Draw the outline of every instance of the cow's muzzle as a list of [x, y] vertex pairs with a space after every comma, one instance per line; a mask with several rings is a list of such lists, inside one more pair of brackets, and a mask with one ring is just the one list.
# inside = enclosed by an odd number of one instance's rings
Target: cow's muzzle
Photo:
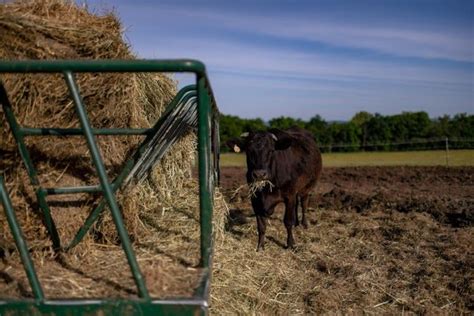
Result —
[[267, 176], [269, 175], [267, 171], [263, 169], [257, 169], [259, 170], [254, 170], [252, 173], [252, 177], [254, 181], [268, 180], [269, 177]]

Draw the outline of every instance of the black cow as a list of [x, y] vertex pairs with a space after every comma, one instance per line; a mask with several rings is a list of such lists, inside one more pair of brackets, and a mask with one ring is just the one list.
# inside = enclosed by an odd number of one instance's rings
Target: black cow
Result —
[[234, 139], [227, 142], [228, 146], [237, 152], [242, 150], [246, 152], [247, 164], [247, 181], [249, 185], [256, 181], [269, 180], [274, 186], [267, 185], [251, 197], [252, 206], [257, 219], [258, 237], [257, 251], [264, 248], [264, 242], [266, 227], [266, 218], [273, 214], [275, 206], [281, 202], [285, 203], [284, 223], [287, 230], [287, 248], [294, 248], [294, 240], [291, 227], [299, 225], [297, 210], [299, 199], [302, 207], [302, 227], [307, 228], [308, 224], [305, 215], [308, 204], [308, 195], [318, 180], [322, 169], [322, 161], [320, 152], [310, 132], [298, 127], [293, 127], [284, 131], [276, 129], [272, 129], [267, 132], [260, 132], [244, 134], [238, 139]]

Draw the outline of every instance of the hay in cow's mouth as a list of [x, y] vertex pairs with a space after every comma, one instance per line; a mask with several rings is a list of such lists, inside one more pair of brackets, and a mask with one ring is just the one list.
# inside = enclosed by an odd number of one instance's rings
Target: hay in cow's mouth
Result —
[[252, 197], [252, 196], [256, 196], [256, 192], [260, 191], [268, 185], [269, 187], [270, 192], [271, 192], [274, 185], [271, 181], [267, 180], [260, 180], [252, 182], [248, 185], [249, 187], [249, 196]]

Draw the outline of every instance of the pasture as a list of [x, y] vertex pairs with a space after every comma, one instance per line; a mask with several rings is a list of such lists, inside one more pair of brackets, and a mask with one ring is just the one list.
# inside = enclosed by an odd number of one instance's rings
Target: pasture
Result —
[[230, 212], [224, 236], [216, 245], [213, 277], [211, 311], [215, 314], [317, 314], [330, 312], [379, 314], [418, 313], [443, 313], [458, 314], [467, 313], [474, 308], [473, 291], [474, 254], [472, 249], [474, 197], [474, 151], [451, 151], [450, 165], [469, 165], [464, 167], [424, 166], [419, 165], [445, 165], [444, 152], [368, 153], [324, 154], [324, 167], [320, 184], [314, 189], [308, 214], [310, 226], [306, 231], [301, 226], [295, 229], [296, 250], [285, 250], [286, 231], [282, 223], [283, 205], [279, 206], [268, 222], [266, 251], [255, 253], [257, 237], [256, 224], [245, 186], [245, 155], [226, 154], [222, 155], [222, 178], [221, 189], [228, 202]]
[[[433, 150], [431, 151], [416, 151], [394, 152], [366, 152], [344, 153], [322, 153], [324, 166], [329, 167], [369, 166], [446, 166], [446, 152], [443, 150]], [[474, 166], [474, 150], [453, 150], [448, 152], [448, 166]], [[225, 167], [234, 166], [245, 166], [245, 154], [225, 153], [221, 155], [221, 166]]]

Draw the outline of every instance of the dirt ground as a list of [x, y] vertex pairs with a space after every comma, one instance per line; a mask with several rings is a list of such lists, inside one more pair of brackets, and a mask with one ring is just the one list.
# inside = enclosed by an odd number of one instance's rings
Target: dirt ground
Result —
[[221, 187], [229, 203], [230, 212], [226, 240], [216, 248], [211, 310], [218, 315], [223, 312], [252, 313], [285, 313], [298, 314], [332, 312], [395, 313], [440, 313], [469, 314], [474, 312], [474, 227], [474, 168], [414, 167], [376, 167], [326, 168], [311, 198], [308, 216], [310, 227], [306, 230], [300, 226], [296, 228], [295, 237], [297, 249], [285, 250], [286, 231], [282, 222], [283, 205], [279, 206], [269, 221], [265, 251], [256, 253], [256, 224], [246, 191], [242, 186], [245, 182], [245, 169], [237, 167], [222, 168]]

